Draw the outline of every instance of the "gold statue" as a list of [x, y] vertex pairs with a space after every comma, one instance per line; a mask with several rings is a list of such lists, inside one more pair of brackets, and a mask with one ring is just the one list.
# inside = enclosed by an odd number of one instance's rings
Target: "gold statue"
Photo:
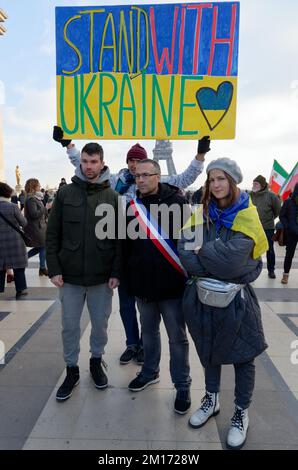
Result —
[[17, 185], [20, 185], [20, 181], [21, 175], [19, 168], [19, 166], [17, 165], [15, 170], [16, 180], [17, 181]]

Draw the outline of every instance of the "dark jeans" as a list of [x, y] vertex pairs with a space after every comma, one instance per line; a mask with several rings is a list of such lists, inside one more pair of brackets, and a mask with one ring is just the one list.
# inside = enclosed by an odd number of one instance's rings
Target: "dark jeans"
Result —
[[[243, 409], [247, 409], [250, 405], [254, 388], [255, 380], [255, 367], [254, 360], [244, 363], [234, 364], [235, 374], [235, 388], [234, 392], [235, 398], [235, 404]], [[215, 366], [213, 367], [207, 367], [205, 370], [205, 380], [206, 390], [211, 393], [218, 393], [220, 389], [221, 366]]]
[[127, 294], [127, 287], [125, 281], [121, 280], [121, 284], [119, 285], [118, 289], [120, 308], [120, 314], [123, 324], [125, 330], [126, 338], [126, 345], [139, 347], [142, 343], [139, 331], [139, 327], [137, 318], [136, 303], [135, 297], [132, 297]]
[[146, 379], [153, 379], [159, 372], [159, 367], [161, 355], [161, 349], [160, 326], [161, 318], [163, 319], [169, 340], [170, 362], [170, 372], [172, 381], [177, 389], [182, 389], [186, 390], [190, 387], [191, 379], [189, 374], [190, 370], [189, 361], [189, 345], [187, 337], [185, 324], [182, 312], [182, 303], [181, 299], [172, 299], [156, 302], [145, 302], [137, 297], [137, 303], [140, 314], [143, 338], [144, 358], [144, 363], [141, 372]]
[[272, 237], [274, 233], [274, 229], [269, 229], [265, 230], [265, 233], [268, 241], [269, 247], [268, 251], [266, 252], [267, 262], [267, 268], [268, 272], [276, 270], [275, 269], [275, 261], [274, 242], [272, 241]]
[[297, 235], [287, 231], [286, 234], [286, 254], [284, 262], [284, 273], [289, 273], [291, 268], [292, 262], [295, 252], [298, 240], [298, 236]]
[[[16, 291], [16, 292], [20, 292], [26, 289], [27, 287], [25, 273], [25, 268], [19, 268], [17, 269], [13, 269], [14, 276], [14, 280]], [[1, 272], [0, 270], [0, 292], [4, 292], [6, 270], [2, 270]]]
[[35, 248], [31, 248], [28, 252], [28, 259], [36, 255], [37, 254], [39, 254], [40, 266], [40, 268], [46, 268], [46, 256], [45, 247], [33, 247]]

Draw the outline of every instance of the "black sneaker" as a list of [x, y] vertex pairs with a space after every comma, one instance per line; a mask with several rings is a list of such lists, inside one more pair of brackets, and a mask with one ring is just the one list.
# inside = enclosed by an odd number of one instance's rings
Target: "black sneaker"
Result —
[[140, 348], [139, 346], [138, 352], [137, 350], [136, 356], [135, 358], [138, 365], [143, 365], [144, 363], [144, 350], [142, 346]]
[[276, 279], [276, 276], [274, 271], [268, 271], [268, 277], [272, 279]]
[[157, 374], [151, 379], [145, 378], [141, 373], [133, 380], [132, 380], [128, 386], [128, 390], [136, 392], [141, 391], [145, 389], [148, 386], [155, 383], [159, 382], [159, 374]]
[[191, 403], [190, 389], [184, 390], [178, 389], [176, 395], [176, 397], [174, 405], [174, 411], [179, 414], [185, 414], [190, 409]]
[[120, 364], [127, 364], [131, 362], [136, 356], [137, 352], [135, 347], [129, 346], [127, 348], [121, 356], [120, 359]]
[[63, 383], [58, 390], [56, 394], [56, 400], [59, 401], [64, 401], [68, 399], [72, 394], [72, 392], [75, 386], [78, 385], [79, 381], [80, 381], [79, 368], [78, 366], [73, 366], [71, 367], [67, 366], [66, 368], [66, 372], [67, 374], [65, 379]]
[[103, 362], [101, 358], [96, 358], [92, 357], [94, 358], [90, 358], [90, 372], [94, 382], [96, 388], [101, 389], [106, 388], [108, 385], [108, 379], [103, 369], [105, 363]]

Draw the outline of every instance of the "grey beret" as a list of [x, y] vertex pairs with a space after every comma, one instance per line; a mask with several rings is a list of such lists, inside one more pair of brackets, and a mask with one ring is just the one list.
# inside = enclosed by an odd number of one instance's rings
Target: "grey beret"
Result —
[[211, 161], [208, 166], [206, 170], [207, 174], [211, 171], [210, 170], [216, 169], [221, 170], [225, 172], [231, 176], [236, 183], [237, 184], [241, 183], [243, 179], [243, 176], [241, 170], [235, 161], [228, 158], [218, 158], [218, 159]]

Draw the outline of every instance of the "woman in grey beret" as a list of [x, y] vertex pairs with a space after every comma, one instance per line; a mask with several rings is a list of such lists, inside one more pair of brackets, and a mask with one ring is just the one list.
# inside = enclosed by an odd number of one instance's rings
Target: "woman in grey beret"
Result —
[[[221, 369], [222, 364], [233, 364], [235, 371], [235, 410], [227, 436], [227, 448], [240, 449], [245, 443], [249, 421], [248, 408], [251, 402], [254, 387], [255, 375], [254, 358], [266, 349], [267, 345], [264, 338], [260, 308], [255, 294], [250, 284], [258, 277], [262, 269], [261, 255], [267, 250], [267, 240], [255, 207], [251, 204], [248, 194], [236, 187], [242, 180], [242, 173], [236, 162], [228, 158], [221, 158], [210, 162], [207, 168], [207, 180], [204, 187], [201, 210], [202, 217], [195, 213], [184, 227], [178, 246], [180, 258], [190, 277], [185, 292], [183, 303], [185, 319], [187, 324], [205, 373], [205, 395], [201, 401], [201, 405], [188, 421], [192, 428], [200, 428], [212, 417], [217, 415], [220, 411], [219, 397]], [[200, 248], [194, 243], [201, 231]]]

